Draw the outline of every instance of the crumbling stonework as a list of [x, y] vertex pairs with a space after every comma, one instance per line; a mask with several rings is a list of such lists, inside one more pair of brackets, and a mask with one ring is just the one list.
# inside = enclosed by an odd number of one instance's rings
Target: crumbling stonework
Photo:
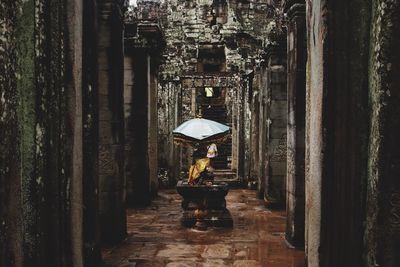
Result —
[[[169, 127], [160, 128], [159, 133], [162, 149], [159, 156], [160, 162], [164, 163], [161, 168], [174, 169], [173, 163], [170, 159], [170, 151], [177, 151], [173, 146], [171, 130], [184, 121], [197, 115], [202, 104], [196, 100], [196, 93], [205, 86], [220, 86], [218, 81], [225, 76], [236, 76], [238, 80], [235, 86], [221, 85], [227, 90], [228, 97], [225, 104], [228, 116], [227, 124], [232, 126], [232, 150], [229, 165], [237, 178], [243, 179], [250, 176], [250, 154], [251, 100], [254, 72], [262, 60], [263, 49], [272, 42], [267, 36], [271, 31], [276, 13], [274, 1], [262, 1], [255, 3], [244, 1], [163, 1], [160, 6], [163, 19], [162, 24], [167, 44], [160, 69], [160, 82], [159, 95], [160, 115], [159, 122], [165, 124], [166, 119], [163, 115], [170, 114], [174, 110], [173, 114], [177, 114], [176, 119], [170, 122]], [[189, 159], [188, 162], [181, 163], [180, 168], [185, 169], [190, 162], [191, 151], [187, 151], [182, 154], [181, 158]], [[176, 93], [172, 100], [164, 98], [170, 89]], [[189, 85], [185, 82], [190, 78], [199, 81]], [[169, 111], [162, 111], [167, 105]], [[210, 83], [210, 79], [216, 81]]]
[[385, 266], [397, 266], [400, 262], [400, 257], [397, 252], [400, 244], [400, 226], [399, 222], [400, 212], [400, 185], [399, 181], [400, 167], [399, 137], [400, 125], [398, 116], [400, 107], [400, 93], [398, 89], [400, 82], [400, 53], [397, 48], [400, 44], [400, 30], [397, 26], [400, 22], [400, 3], [393, 1], [372, 1], [373, 10], [372, 15], [369, 63], [369, 98], [371, 110], [370, 114], [371, 126], [369, 137], [369, 147], [367, 191], [367, 214], [365, 231], [366, 259], [366, 265]]

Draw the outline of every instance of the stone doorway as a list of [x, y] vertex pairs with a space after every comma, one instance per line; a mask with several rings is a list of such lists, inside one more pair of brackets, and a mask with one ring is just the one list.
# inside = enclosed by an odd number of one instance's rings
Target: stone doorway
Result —
[[[202, 87], [198, 88], [197, 97], [197, 106], [201, 109], [202, 117], [206, 119], [212, 120], [226, 125], [231, 126], [231, 123], [228, 116], [227, 108], [225, 102], [226, 88], [218, 87]], [[230, 138], [223, 143], [218, 145], [218, 156], [214, 160], [213, 164], [215, 169], [220, 171], [225, 170], [231, 170], [232, 164], [231, 165], [232, 151], [232, 139]]]

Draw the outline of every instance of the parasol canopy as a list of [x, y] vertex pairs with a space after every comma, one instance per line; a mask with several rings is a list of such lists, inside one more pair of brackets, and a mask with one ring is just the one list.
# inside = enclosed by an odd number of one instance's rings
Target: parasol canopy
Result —
[[206, 143], [219, 142], [225, 140], [230, 132], [230, 127], [220, 123], [211, 120], [200, 118], [196, 118], [185, 122], [179, 126], [173, 131], [174, 141], [177, 143], [186, 143], [190, 144], [199, 143]]

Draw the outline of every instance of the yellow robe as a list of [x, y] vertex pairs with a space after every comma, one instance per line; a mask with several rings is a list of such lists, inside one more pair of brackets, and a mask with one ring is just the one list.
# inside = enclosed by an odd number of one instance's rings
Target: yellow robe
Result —
[[194, 184], [197, 182], [195, 181], [199, 179], [201, 173], [209, 166], [210, 166], [210, 159], [208, 158], [204, 158], [196, 160], [195, 164], [190, 166], [189, 173], [188, 183], [190, 184]]

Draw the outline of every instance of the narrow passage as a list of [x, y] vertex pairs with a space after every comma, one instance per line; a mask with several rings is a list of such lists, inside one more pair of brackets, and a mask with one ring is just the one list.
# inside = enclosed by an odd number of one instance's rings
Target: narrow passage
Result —
[[264, 208], [261, 201], [256, 198], [253, 190], [231, 189], [227, 197], [227, 206], [233, 216], [234, 227], [230, 229], [215, 228], [202, 232], [182, 227], [179, 220], [181, 214], [180, 197], [175, 190], [161, 190], [158, 196], [149, 207], [142, 209], [128, 209], [128, 238], [121, 244], [115, 247], [103, 249], [103, 259], [109, 266], [122, 267], [137, 267], [146, 266], [157, 267], [166, 266], [195, 267], [206, 266], [215, 267], [219, 266], [250, 267], [266, 266], [271, 267], [304, 267], [304, 251], [288, 248], [284, 240], [285, 224], [285, 211], [271, 211]]

